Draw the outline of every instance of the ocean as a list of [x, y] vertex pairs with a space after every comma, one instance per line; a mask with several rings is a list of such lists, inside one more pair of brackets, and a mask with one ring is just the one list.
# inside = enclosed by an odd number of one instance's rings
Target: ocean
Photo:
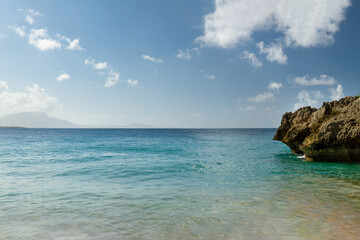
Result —
[[270, 240], [335, 239], [354, 240], [360, 237], [360, 164], [305, 162], [301, 156], [293, 154], [285, 144], [271, 140], [276, 129], [0, 129], [0, 239], [211, 239]]

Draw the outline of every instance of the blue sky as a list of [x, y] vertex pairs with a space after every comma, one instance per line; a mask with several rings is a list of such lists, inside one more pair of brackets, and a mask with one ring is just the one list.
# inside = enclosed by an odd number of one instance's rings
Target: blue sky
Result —
[[139, 123], [162, 127], [278, 127], [283, 113], [306, 105], [321, 106], [322, 102], [338, 99], [343, 96], [359, 94], [360, 90], [359, 76], [360, 2], [345, 0], [306, 0], [302, 1], [270, 0], [224, 0], [210, 1], [192, 0], [170, 1], [163, 0], [85, 1], [5, 1], [0, 2], [0, 116], [19, 112], [42, 111], [52, 116], [85, 125], [123, 125]]

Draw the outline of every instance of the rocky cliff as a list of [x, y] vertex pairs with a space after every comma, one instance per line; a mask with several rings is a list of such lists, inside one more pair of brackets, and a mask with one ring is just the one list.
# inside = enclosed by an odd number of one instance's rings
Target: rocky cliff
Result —
[[273, 139], [280, 141], [286, 144], [296, 153], [305, 154], [306, 159], [310, 161], [328, 161], [351, 162], [360, 162], [360, 97], [346, 97], [336, 101], [328, 102], [324, 102], [321, 108], [318, 109], [309, 107], [304, 107], [299, 109], [293, 113], [289, 112], [284, 114], [281, 121], [281, 125], [277, 130]]

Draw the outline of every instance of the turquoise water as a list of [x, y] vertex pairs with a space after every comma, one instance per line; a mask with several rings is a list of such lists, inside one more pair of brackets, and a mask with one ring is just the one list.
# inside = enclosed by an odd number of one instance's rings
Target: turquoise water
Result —
[[295, 155], [283, 144], [271, 140], [276, 129], [173, 130], [77, 129], [0, 129], [0, 239], [257, 239], [291, 239], [359, 239], [360, 233], [360, 164], [321, 163], [307, 162]]

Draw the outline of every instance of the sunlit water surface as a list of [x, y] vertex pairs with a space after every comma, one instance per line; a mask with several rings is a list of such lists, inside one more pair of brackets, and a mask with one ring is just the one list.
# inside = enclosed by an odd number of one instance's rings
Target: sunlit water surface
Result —
[[89, 129], [68, 130], [52, 129], [0, 129], [0, 239], [217, 239], [266, 239], [270, 240], [279, 239], [289, 240], [306, 239], [360, 239], [360, 164], [322, 163], [307, 162], [292, 153], [284, 144], [271, 140], [276, 129], [176, 130], [139, 130]]

